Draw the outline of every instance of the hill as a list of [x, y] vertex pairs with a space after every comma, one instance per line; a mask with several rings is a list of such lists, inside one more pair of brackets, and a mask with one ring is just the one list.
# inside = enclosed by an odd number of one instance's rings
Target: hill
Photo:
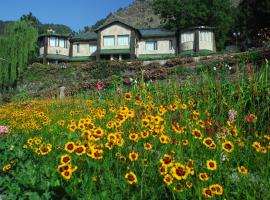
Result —
[[[61, 24], [43, 24], [41, 23], [37, 25], [38, 30], [40, 34], [46, 33], [48, 29], [53, 29], [56, 33], [61, 34], [68, 34], [73, 32], [71, 28], [65, 25]], [[7, 27], [9, 25], [15, 22], [13, 21], [4, 21], [0, 20], [0, 36], [5, 34], [5, 30]]]
[[[105, 18], [98, 21], [95, 25], [88, 27], [84, 28], [87, 30], [94, 30], [100, 26], [104, 24], [106, 24], [117, 19], [138, 28], [155, 28], [160, 26], [161, 24], [161, 20], [159, 16], [155, 15], [153, 10], [152, 7], [153, 0], [136, 0], [126, 8], [121, 8], [117, 11], [113, 13], [111, 13]], [[232, 5], [233, 7], [237, 7], [242, 0], [230, 0], [232, 1]]]

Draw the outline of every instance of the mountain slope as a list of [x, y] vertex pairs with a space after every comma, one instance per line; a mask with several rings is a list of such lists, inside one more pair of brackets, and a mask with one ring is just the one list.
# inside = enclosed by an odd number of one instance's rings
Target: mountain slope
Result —
[[[153, 10], [152, 7], [153, 0], [135, 0], [134, 2], [127, 7], [126, 8], [122, 8], [115, 12], [110, 14], [105, 18], [100, 20], [94, 25], [87, 30], [94, 30], [104, 24], [106, 24], [117, 19], [129, 24], [135, 27], [140, 28], [155, 28], [160, 26], [161, 24], [161, 20], [159, 16], [155, 15]], [[237, 7], [242, 0], [231, 0], [232, 2], [232, 6]]]

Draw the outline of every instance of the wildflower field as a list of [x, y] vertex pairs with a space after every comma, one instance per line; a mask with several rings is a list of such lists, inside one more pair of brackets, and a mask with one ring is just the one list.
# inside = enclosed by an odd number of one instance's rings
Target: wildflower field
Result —
[[270, 115], [269, 111], [270, 101], [270, 86], [268, 78], [268, 66], [264, 64], [260, 72], [239, 75], [235, 80], [227, 76], [216, 78], [214, 73], [203, 73], [195, 79], [180, 84], [173, 81], [134, 85], [128, 89], [124, 88], [106, 90], [100, 82], [94, 96], [80, 96], [63, 100], [50, 99], [46, 100], [17, 101], [0, 106], [0, 162], [1, 166], [0, 179], [0, 194], [3, 199], [162, 199], [203, 199], [207, 198], [220, 199], [270, 199]]

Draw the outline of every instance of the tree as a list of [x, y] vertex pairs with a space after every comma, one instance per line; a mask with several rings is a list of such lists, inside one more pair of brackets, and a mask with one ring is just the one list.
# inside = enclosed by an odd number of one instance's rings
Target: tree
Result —
[[30, 12], [26, 15], [22, 15], [20, 19], [20, 21], [27, 21], [31, 23], [34, 27], [39, 28], [37, 27], [41, 26], [41, 22], [31, 13], [33, 12]]
[[233, 24], [233, 18], [231, 2], [230, 0], [167, 0], [154, 0], [153, 4], [153, 8], [156, 14], [157, 14], [161, 17], [162, 21], [167, 28], [176, 29], [184, 29], [193, 26], [199, 26], [203, 25], [207, 26], [211, 26], [215, 28], [217, 47], [222, 50], [226, 39], [226, 35], [229, 30]]
[[23, 20], [23, 21], [16, 22], [8, 26], [6, 34], [0, 38], [0, 59], [1, 57], [0, 64], [0, 83], [2, 92], [10, 87], [16, 87], [17, 81], [22, 74], [25, 69], [28, 62], [34, 55], [36, 51], [37, 39], [38, 35], [37, 28], [33, 27], [32, 23]]
[[[261, 38], [260, 36], [265, 34], [265, 31], [269, 32], [270, 24], [270, 1], [268, 0], [262, 0], [258, 1], [254, 0], [244, 0], [240, 3], [238, 11], [239, 10], [237, 17], [236, 25], [239, 30], [243, 34], [245, 38], [249, 40], [253, 40], [253, 44], [255, 42], [257, 43]], [[268, 37], [269, 37], [269, 33], [268, 32]]]

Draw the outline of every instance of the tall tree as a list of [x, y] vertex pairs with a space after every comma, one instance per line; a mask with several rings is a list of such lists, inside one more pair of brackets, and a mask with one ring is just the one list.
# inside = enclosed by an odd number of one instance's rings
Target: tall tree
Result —
[[41, 23], [38, 19], [38, 18], [33, 15], [32, 12], [29, 12], [26, 16], [25, 14], [21, 16], [20, 20], [23, 21], [27, 21], [31, 23], [34, 27], [39, 28], [37, 27], [41, 26]]
[[[252, 40], [257, 41], [260, 39], [261, 34], [267, 34], [269, 38], [269, 33], [268, 33], [270, 28], [270, 1], [268, 0], [243, 0], [240, 4], [236, 23], [237, 27], [245, 37]], [[266, 31], [266, 33], [263, 32]], [[267, 29], [269, 30], [264, 30]]]
[[161, 18], [166, 27], [173, 29], [182, 29], [187, 28], [193, 26], [199, 26], [203, 25], [210, 26], [214, 27], [217, 38], [217, 47], [222, 50], [226, 39], [226, 35], [233, 23], [233, 17], [231, 4], [231, 0], [154, 0], [153, 7], [156, 14], [160, 15]]
[[38, 34], [37, 29], [33, 27], [31, 23], [27, 21], [20, 21], [15, 23], [8, 26], [6, 35], [0, 38], [0, 70], [1, 70], [0, 81], [2, 91], [7, 88], [12, 86], [16, 86], [17, 81], [26, 67], [27, 64], [34, 54], [36, 49], [36, 45]]

